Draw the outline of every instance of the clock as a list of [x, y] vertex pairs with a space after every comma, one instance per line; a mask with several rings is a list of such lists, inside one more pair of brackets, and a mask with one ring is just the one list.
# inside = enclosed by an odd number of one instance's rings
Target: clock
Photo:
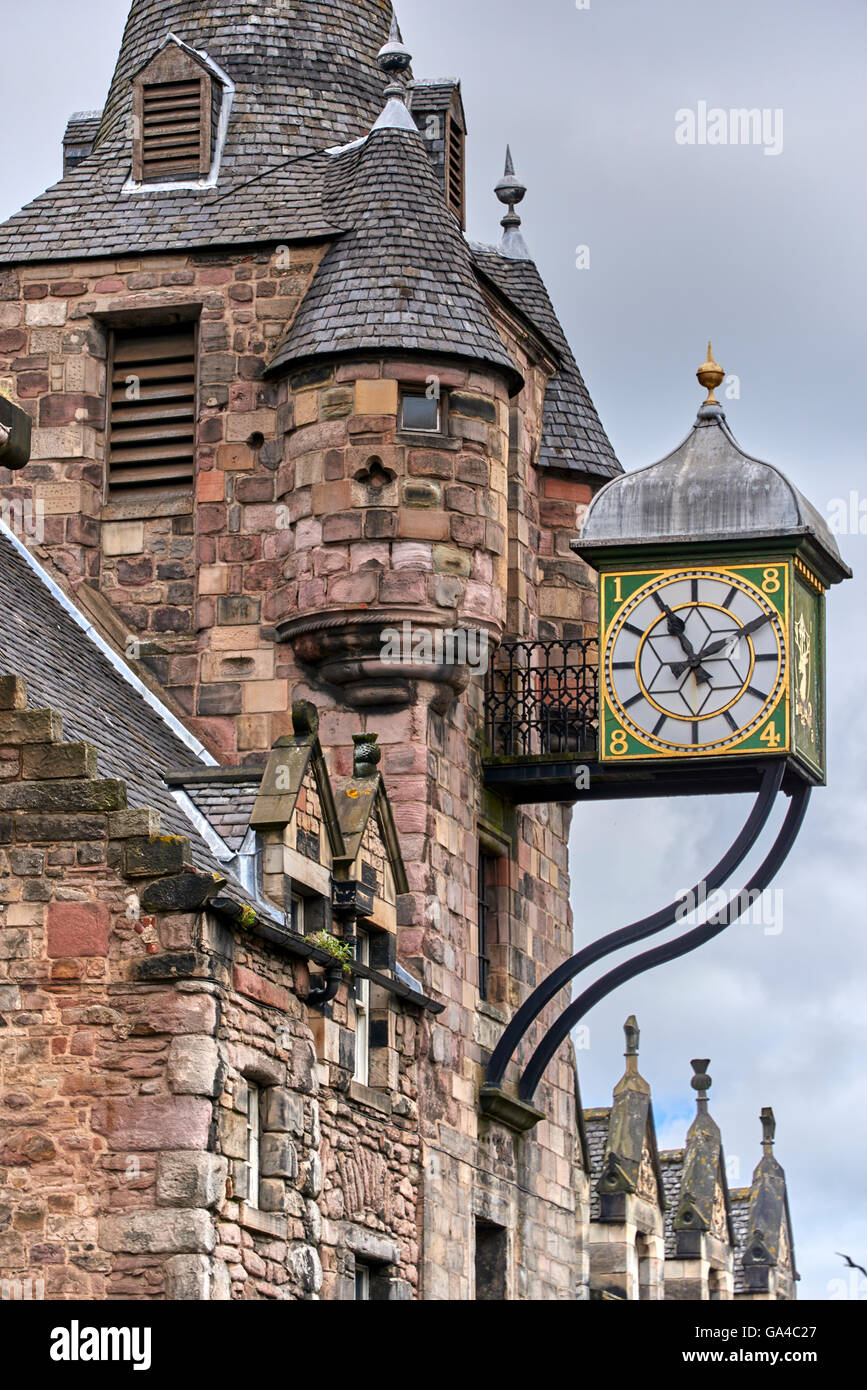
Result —
[[[792, 682], [791, 598], [793, 574], [790, 562], [762, 560], [759, 564], [721, 567], [695, 564], [661, 570], [633, 570], [605, 573], [601, 580], [602, 632], [600, 660], [600, 750], [603, 761], [787, 754], [792, 750], [791, 690]], [[806, 698], [797, 707], [806, 718], [810, 699]]]

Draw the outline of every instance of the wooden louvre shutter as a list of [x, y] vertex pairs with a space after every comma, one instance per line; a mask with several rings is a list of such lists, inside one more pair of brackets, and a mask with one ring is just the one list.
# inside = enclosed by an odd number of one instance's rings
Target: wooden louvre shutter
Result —
[[110, 408], [109, 461], [109, 488], [112, 493], [132, 487], [190, 484], [194, 475], [196, 399], [196, 332], [194, 323], [148, 331], [116, 332], [114, 337]]
[[450, 114], [448, 120], [448, 133], [446, 153], [446, 189], [449, 206], [463, 229], [465, 224], [465, 133], [459, 122]]
[[145, 84], [142, 88], [142, 181], [168, 180], [197, 177], [208, 169], [209, 150], [203, 153], [203, 136], [205, 101], [210, 99], [206, 81], [195, 79]]

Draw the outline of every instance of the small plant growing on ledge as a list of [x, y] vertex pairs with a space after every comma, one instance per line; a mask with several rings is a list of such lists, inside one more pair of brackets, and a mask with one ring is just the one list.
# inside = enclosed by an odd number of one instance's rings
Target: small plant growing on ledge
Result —
[[348, 976], [352, 974], [350, 962], [353, 958], [352, 948], [350, 944], [335, 937], [323, 930], [308, 937], [308, 942], [313, 946], [329, 955], [342, 966], [344, 974]]
[[250, 905], [245, 905], [242, 909], [238, 920], [238, 924], [242, 929], [249, 930], [255, 926], [257, 921], [257, 915], [254, 909]]

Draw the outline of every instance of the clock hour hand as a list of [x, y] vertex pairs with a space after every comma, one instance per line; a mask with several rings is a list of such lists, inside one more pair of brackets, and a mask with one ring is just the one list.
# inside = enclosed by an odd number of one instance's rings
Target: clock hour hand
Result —
[[765, 614], [740, 628], [734, 633], [705, 647], [698, 660], [702, 661], [721, 652], [727, 647], [731, 645], [734, 637], [738, 639], [750, 636], [760, 630], [766, 623], [770, 622], [770, 615]]

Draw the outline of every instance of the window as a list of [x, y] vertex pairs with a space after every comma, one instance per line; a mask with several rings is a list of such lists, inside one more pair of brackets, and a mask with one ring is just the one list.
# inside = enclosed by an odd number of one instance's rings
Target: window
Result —
[[213, 100], [219, 90], [219, 83], [214, 83], [209, 72], [193, 54], [174, 43], [169, 43], [139, 73], [133, 84], [133, 179], [140, 183], [189, 181], [207, 177], [211, 168], [214, 121]]
[[371, 1270], [369, 1266], [356, 1260], [355, 1267], [355, 1301], [371, 1301]]
[[[355, 976], [356, 1037], [355, 1035], [355, 1064], [354, 1081], [368, 1087], [370, 1079], [370, 980], [360, 976]], [[357, 963], [370, 967], [370, 936], [364, 932], [358, 932], [355, 955]]]
[[478, 859], [478, 985], [480, 998], [486, 1001], [489, 997], [490, 965], [490, 953], [491, 937], [495, 911], [494, 896], [496, 889], [497, 859], [481, 848]]
[[404, 393], [401, 400], [401, 415], [400, 426], [403, 430], [412, 432], [439, 433], [441, 428], [441, 398], [436, 395]]
[[196, 327], [192, 322], [155, 329], [128, 331], [116, 330], [113, 337], [109, 418], [108, 481], [111, 495], [132, 488], [191, 484], [194, 475], [196, 400]]
[[476, 1301], [505, 1301], [507, 1296], [508, 1233], [506, 1229], [477, 1218], [475, 1229], [475, 1255]]
[[246, 1159], [247, 1179], [247, 1202], [252, 1208], [259, 1209], [260, 1159], [260, 1128], [261, 1096], [260, 1087], [252, 1082], [247, 1082], [248, 1093], [247, 1110], [247, 1155]]
[[291, 915], [290, 930], [298, 935], [305, 935], [304, 907], [304, 900], [301, 896], [293, 894], [291, 898]]
[[448, 126], [446, 148], [446, 192], [448, 204], [463, 229], [465, 225], [465, 156], [466, 132], [454, 114], [450, 113], [448, 119]]

